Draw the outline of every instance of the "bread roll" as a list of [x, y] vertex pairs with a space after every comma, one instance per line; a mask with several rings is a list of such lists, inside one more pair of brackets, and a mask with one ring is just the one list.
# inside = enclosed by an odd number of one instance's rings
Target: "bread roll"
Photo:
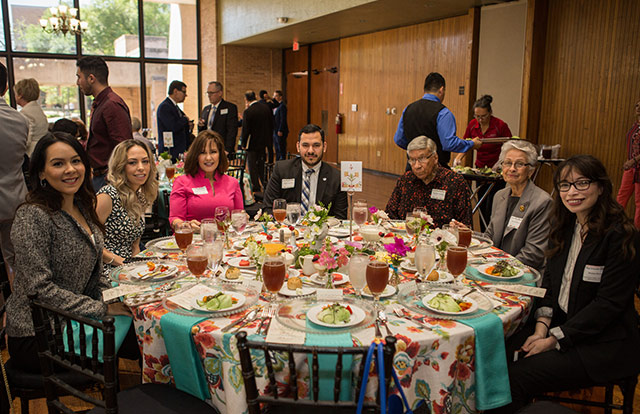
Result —
[[302, 288], [302, 281], [299, 277], [293, 276], [288, 278], [287, 283], [287, 288], [290, 290], [295, 290], [299, 288]]

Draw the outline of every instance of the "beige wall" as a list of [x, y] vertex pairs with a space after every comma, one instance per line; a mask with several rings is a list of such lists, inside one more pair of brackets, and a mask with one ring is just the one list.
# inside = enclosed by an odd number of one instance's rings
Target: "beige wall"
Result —
[[[325, 0], [321, 1], [311, 0], [281, 0], [277, 1], [263, 0], [218, 0], [221, 19], [219, 23], [220, 29], [221, 44], [225, 44], [261, 33], [267, 32], [288, 25], [297, 23], [372, 2], [372, 0]], [[277, 22], [277, 17], [289, 17], [288, 24], [281, 24]]]
[[526, 10], [526, 0], [505, 4], [483, 7], [481, 11], [478, 69], [477, 98], [487, 93], [494, 98], [492, 106], [494, 115], [506, 122], [509, 126], [512, 134], [519, 135], [525, 32]]

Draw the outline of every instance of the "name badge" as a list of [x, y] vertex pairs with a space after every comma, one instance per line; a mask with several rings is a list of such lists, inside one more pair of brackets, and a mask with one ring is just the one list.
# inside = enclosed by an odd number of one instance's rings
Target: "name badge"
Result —
[[193, 193], [196, 195], [204, 195], [208, 194], [208, 192], [207, 188], [203, 186], [203, 187], [192, 188]]
[[446, 191], [444, 190], [437, 189], [433, 189], [431, 193], [431, 198], [433, 199], [440, 200], [444, 200], [446, 195]]
[[523, 219], [524, 218], [519, 217], [511, 216], [507, 225], [508, 228], [511, 228], [518, 229]]
[[226, 107], [225, 109], [221, 109], [220, 111], [220, 115], [224, 115], [228, 113], [228, 109]]
[[602, 275], [604, 270], [604, 266], [586, 265], [584, 271], [583, 276], [583, 280], [586, 282], [598, 283], [601, 282]]
[[164, 131], [163, 134], [163, 142], [165, 147], [172, 147], [174, 146], [173, 141], [173, 132], [171, 131]]
[[282, 189], [290, 189], [295, 187], [295, 178], [291, 178], [289, 179], [282, 179], [281, 186]]

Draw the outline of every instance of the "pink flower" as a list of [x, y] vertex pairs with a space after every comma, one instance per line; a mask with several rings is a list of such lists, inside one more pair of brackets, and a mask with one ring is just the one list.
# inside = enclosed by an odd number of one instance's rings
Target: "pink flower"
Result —
[[406, 256], [406, 253], [411, 250], [411, 247], [405, 244], [403, 239], [398, 237], [394, 237], [394, 244], [388, 244], [384, 245], [385, 250], [392, 255], [396, 255], [402, 257]]
[[354, 241], [347, 241], [349, 240], [345, 241], [345, 244], [354, 248], [355, 249], [362, 249], [363, 247], [362, 243], [361, 243]]
[[369, 211], [371, 214], [375, 214], [378, 210], [375, 206], [373, 206], [369, 208]]

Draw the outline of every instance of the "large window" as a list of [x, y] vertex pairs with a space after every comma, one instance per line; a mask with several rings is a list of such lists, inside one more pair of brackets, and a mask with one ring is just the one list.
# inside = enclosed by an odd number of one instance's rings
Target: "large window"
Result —
[[[83, 55], [103, 55], [110, 69], [109, 84], [128, 104], [132, 116], [140, 118], [146, 128], [155, 128], [155, 110], [161, 101], [166, 98], [168, 85], [173, 80], [183, 80], [188, 86], [188, 99], [183, 105], [185, 113], [196, 121], [202, 93], [198, 75], [199, 53], [197, 46], [199, 33], [197, 22], [198, 0], [2, 0], [9, 14], [3, 18], [0, 7], [0, 62], [4, 62], [13, 69], [10, 74], [10, 91], [5, 98], [16, 106], [12, 86], [22, 78], [36, 78], [40, 84], [42, 92], [40, 102], [51, 122], [61, 118], [81, 117], [89, 121], [93, 97], [83, 97], [76, 85], [76, 60]], [[88, 29], [79, 39], [70, 33], [65, 36], [48, 33], [41, 28], [39, 19], [51, 17], [50, 8], [61, 4], [78, 8], [78, 17], [89, 24]], [[5, 39], [4, 24], [9, 24], [10, 39]], [[140, 38], [140, 11], [145, 37]]]

